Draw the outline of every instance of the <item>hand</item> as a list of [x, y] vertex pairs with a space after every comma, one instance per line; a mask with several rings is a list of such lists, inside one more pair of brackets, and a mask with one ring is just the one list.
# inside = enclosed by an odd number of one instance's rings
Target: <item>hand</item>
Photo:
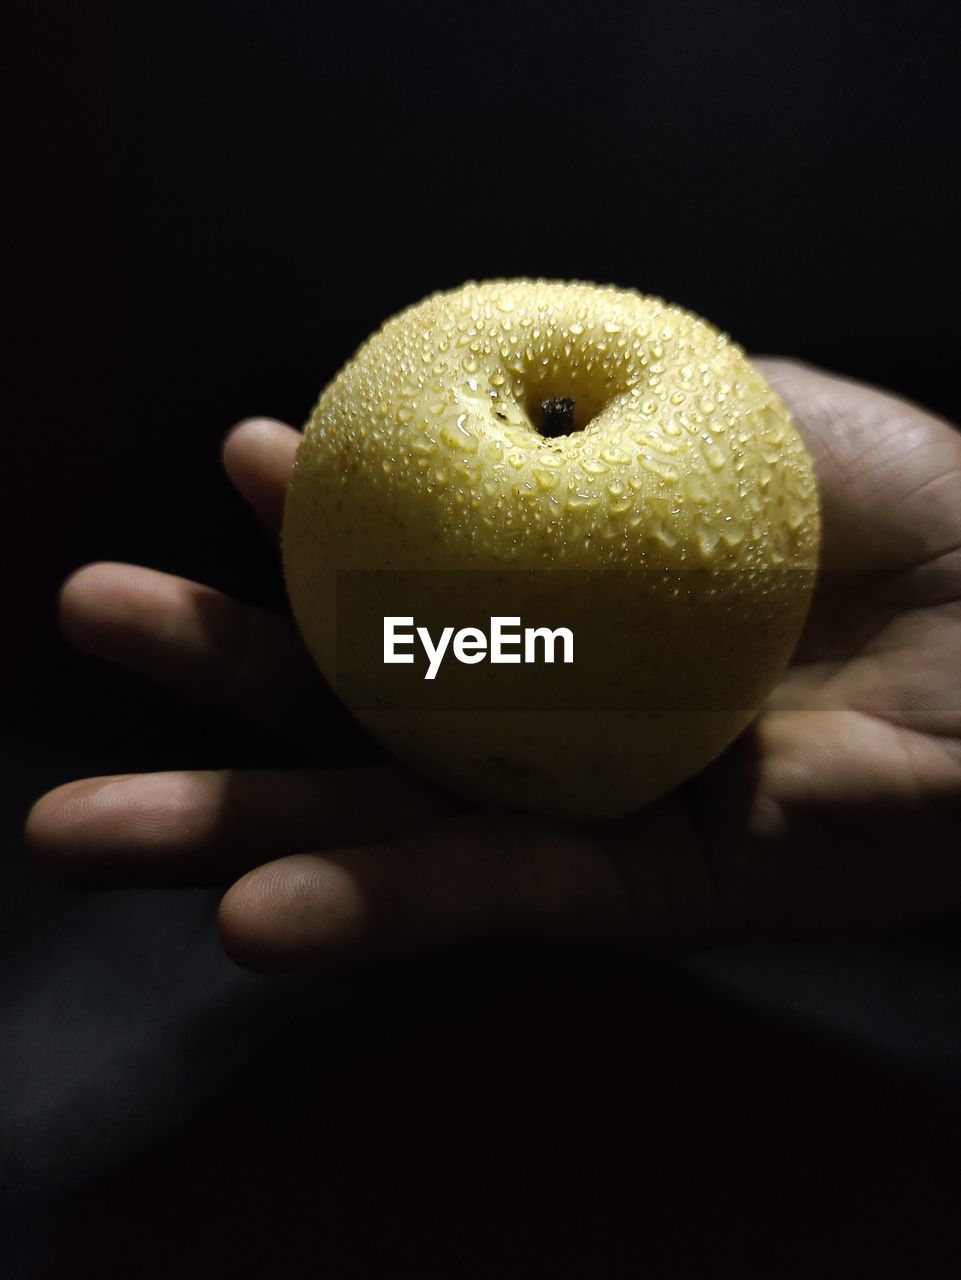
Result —
[[[168, 773], [88, 779], [61, 786], [38, 800], [27, 820], [27, 837], [48, 872], [79, 885], [230, 883], [218, 913], [222, 942], [238, 963], [276, 971], [375, 956], [496, 934], [580, 939], [644, 947], [685, 948], [754, 937], [859, 932], [912, 921], [961, 904], [961, 863], [956, 840], [961, 809], [961, 437], [947, 423], [892, 395], [790, 361], [757, 361], [785, 399], [816, 461], [823, 503], [824, 541], [819, 591], [793, 663], [752, 727], [714, 764], [683, 787], [628, 819], [588, 828], [465, 806], [390, 762], [362, 769]], [[240, 604], [195, 583], [134, 566], [99, 564], [80, 569], [62, 588], [62, 622], [67, 635], [84, 650], [308, 740], [329, 712], [329, 697], [290, 620]], [[228, 436], [223, 457], [229, 476], [275, 537], [298, 433], [278, 422], [243, 423]]]

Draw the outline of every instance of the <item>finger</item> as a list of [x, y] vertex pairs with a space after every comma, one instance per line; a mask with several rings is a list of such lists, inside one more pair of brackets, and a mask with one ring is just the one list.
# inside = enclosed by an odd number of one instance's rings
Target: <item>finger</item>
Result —
[[126, 887], [224, 883], [270, 859], [305, 848], [341, 846], [402, 836], [451, 813], [453, 802], [397, 766], [385, 765], [347, 770], [274, 770], [170, 772], [90, 778], [65, 784], [40, 798], [29, 812], [25, 831], [27, 842], [50, 879], [77, 887]]
[[238, 602], [213, 589], [182, 578], [133, 565], [96, 562], [73, 573], [60, 592], [60, 618], [65, 635], [80, 649], [205, 703], [220, 706], [283, 734], [300, 734], [330, 706], [330, 696], [291, 619]]
[[231, 430], [223, 445], [223, 462], [230, 480], [251, 506], [268, 535], [275, 541], [279, 538], [285, 497], [295, 453], [302, 435], [288, 425], [272, 419], [254, 418], [240, 423]]
[[641, 838], [632, 833], [622, 846], [598, 833], [513, 814], [488, 811], [464, 814], [406, 838], [320, 854], [300, 854], [257, 868], [235, 884], [223, 898], [219, 915], [220, 936], [228, 953], [241, 964], [259, 971], [286, 971], [361, 961], [490, 936], [536, 937], [649, 946], [677, 945], [678, 916], [671, 898], [674, 882], [685, 905], [683, 929], [694, 922], [706, 889], [693, 879], [696, 857], [693, 835], [672, 806], [655, 806], [645, 813]]

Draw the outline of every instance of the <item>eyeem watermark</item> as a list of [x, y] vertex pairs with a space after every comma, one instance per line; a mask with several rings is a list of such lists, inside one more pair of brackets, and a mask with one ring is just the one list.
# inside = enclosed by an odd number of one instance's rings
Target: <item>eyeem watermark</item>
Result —
[[572, 664], [574, 660], [574, 636], [569, 628], [528, 627], [520, 631], [521, 620], [520, 616], [490, 616], [490, 637], [479, 628], [467, 627], [457, 630], [452, 625], [443, 628], [436, 644], [426, 627], [415, 627], [413, 616], [385, 616], [383, 632], [383, 663], [410, 665], [415, 662], [414, 653], [398, 651], [419, 641], [427, 658], [428, 665], [424, 679], [434, 680], [448, 652], [452, 652], [457, 661], [466, 665], [475, 665], [486, 660], [494, 664], [528, 664], [540, 662], [551, 664], [555, 663], [557, 644], [561, 645], [563, 663]]

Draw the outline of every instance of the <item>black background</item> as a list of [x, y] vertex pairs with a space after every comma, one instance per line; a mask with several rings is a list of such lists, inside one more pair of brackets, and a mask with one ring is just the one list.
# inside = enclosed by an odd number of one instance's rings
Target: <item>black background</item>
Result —
[[181, 706], [65, 655], [51, 625], [56, 584], [88, 559], [134, 560], [213, 583], [251, 599], [282, 603], [278, 565], [220, 471], [220, 439], [236, 419], [265, 412], [302, 425], [322, 388], [370, 331], [396, 310], [436, 289], [503, 274], [575, 278], [639, 287], [702, 313], [753, 352], [792, 354], [892, 388], [958, 420], [956, 279], [958, 275], [958, 22], [948, 4], [613, 2], [565, 7], [491, 0], [472, 6], [226, 2], [19, 6], [30, 32], [12, 68], [12, 166], [13, 394], [5, 448], [14, 578], [28, 624], [15, 647], [12, 705], [19, 733], [84, 741], [117, 729], [97, 712], [106, 696], [159, 747], [179, 741]]
[[[3, 451], [8, 599], [5, 709], [10, 744], [96, 754], [131, 740], [152, 768], [281, 762], [282, 747], [69, 652], [55, 634], [55, 590], [68, 571], [92, 559], [131, 560], [198, 579], [260, 603], [283, 604], [279, 565], [219, 467], [221, 437], [238, 418], [264, 413], [302, 424], [324, 384], [385, 317], [434, 290], [499, 275], [573, 278], [638, 287], [700, 312], [756, 353], [793, 355], [890, 387], [958, 421], [958, 22], [952, 5], [866, 3], [703, 3], [390, 5], [195, 1], [186, 3], [14, 6], [23, 38], [8, 75], [9, 400]], [[301, 1251], [339, 1275], [617, 1275], [707, 1275], [717, 1255], [769, 1276], [826, 1273], [841, 1235], [852, 1258], [898, 1229], [897, 1207], [914, 1186], [915, 1233], [928, 1241], [941, 1224], [941, 1184], [925, 1164], [944, 1116], [869, 1068], [733, 1026], [659, 983], [569, 960], [506, 958], [427, 978], [413, 1022], [341, 1025], [350, 1049], [326, 1084], [347, 1094], [302, 1113], [312, 1062], [302, 1045], [224, 1103], [187, 1144], [81, 1203], [67, 1241], [101, 1239], [103, 1274], [155, 1274], [173, 1273], [183, 1246], [207, 1274], [299, 1274]], [[313, 1234], [311, 1176], [328, 1144], [344, 1167], [344, 1193]], [[706, 1052], [718, 1063], [710, 1098], [676, 1072]], [[544, 1054], [571, 1065], [537, 1086]], [[911, 1096], [912, 1121], [877, 1130]], [[224, 1243], [261, 1212], [264, 1229]], [[256, 1160], [230, 1143], [249, 1130]], [[744, 1057], [757, 1063], [749, 1083], [740, 1083]]]

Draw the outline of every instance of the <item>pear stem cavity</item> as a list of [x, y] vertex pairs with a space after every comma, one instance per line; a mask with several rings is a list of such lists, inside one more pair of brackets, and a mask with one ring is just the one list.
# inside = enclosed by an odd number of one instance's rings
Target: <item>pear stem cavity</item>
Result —
[[540, 406], [542, 418], [540, 429], [540, 434], [546, 438], [554, 438], [569, 434], [573, 431], [574, 398], [556, 396], [543, 400]]

